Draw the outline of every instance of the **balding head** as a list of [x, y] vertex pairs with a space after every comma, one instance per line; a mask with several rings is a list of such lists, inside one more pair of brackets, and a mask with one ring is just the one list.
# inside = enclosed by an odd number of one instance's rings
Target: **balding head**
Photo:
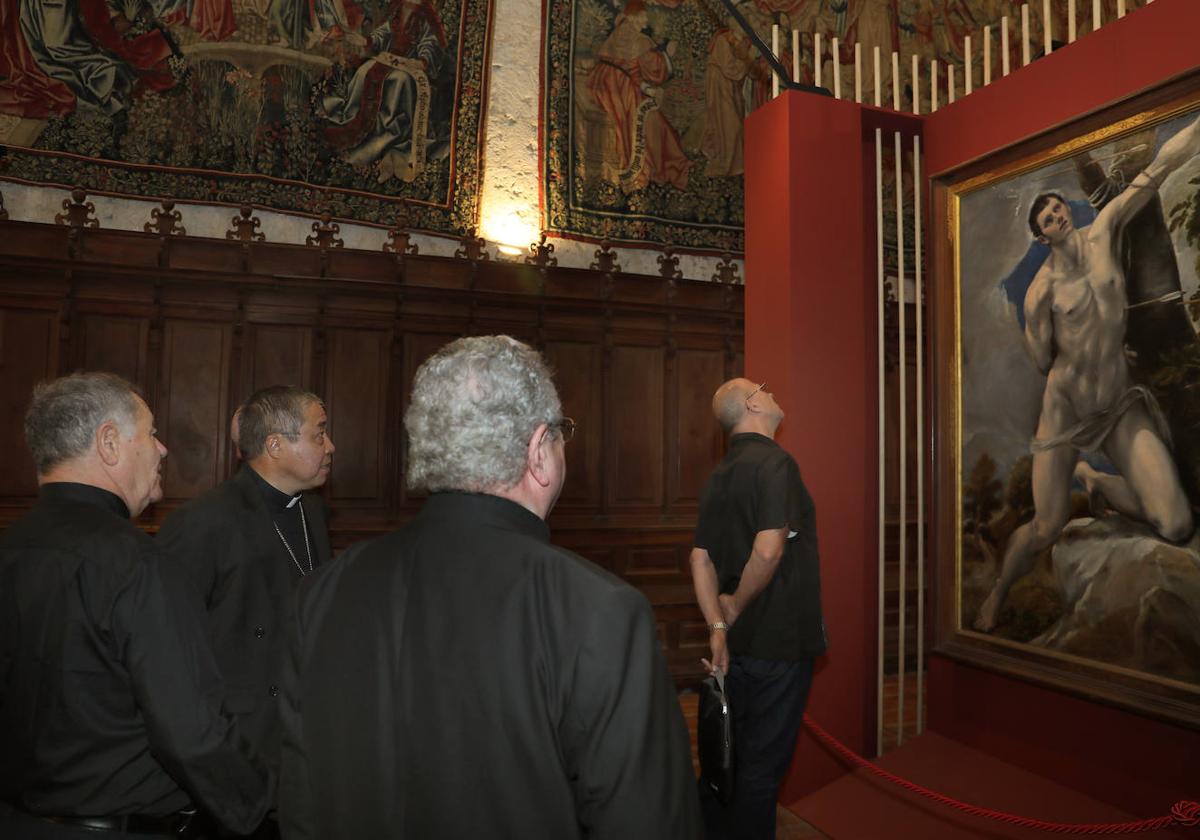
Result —
[[714, 417], [726, 432], [731, 432], [743, 419], [747, 412], [746, 399], [758, 386], [746, 378], [735, 378], [724, 383], [715, 392], [712, 401], [712, 406]]

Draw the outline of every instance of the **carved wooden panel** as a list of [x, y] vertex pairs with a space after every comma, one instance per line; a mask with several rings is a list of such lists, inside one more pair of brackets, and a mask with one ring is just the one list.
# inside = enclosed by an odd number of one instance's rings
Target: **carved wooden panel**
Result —
[[673, 402], [676, 409], [674, 433], [670, 437], [672, 448], [670, 463], [669, 485], [671, 492], [669, 500], [672, 504], [697, 505], [700, 492], [712, 469], [722, 457], [723, 433], [713, 417], [711, 405], [712, 395], [724, 380], [724, 351], [720, 349], [680, 349], [676, 355], [675, 398]]
[[3, 383], [4, 394], [0, 402], [0, 434], [9, 444], [9, 463], [0, 473], [0, 496], [29, 498], [36, 495], [37, 488], [32, 459], [24, 442], [24, 416], [34, 384], [58, 374], [59, 316], [58, 311], [11, 308], [6, 307], [0, 314], [0, 379]]
[[228, 445], [228, 425], [231, 409], [228, 403], [232, 326], [227, 324], [169, 319], [163, 327], [163, 357], [158, 403], [155, 407], [159, 436], [169, 450], [164, 471], [164, 497], [170, 500], [188, 499], [214, 486], [224, 478], [225, 453]]
[[78, 368], [84, 370], [107, 371], [115, 373], [144, 388], [148, 385], [146, 375], [149, 327], [149, 318], [140, 317], [118, 316], [103, 314], [87, 314], [77, 318], [77, 348], [74, 361]]
[[575, 436], [567, 448], [567, 477], [559, 502], [562, 508], [599, 508], [602, 502], [601, 485], [601, 454], [603, 441], [602, 382], [601, 349], [598, 342], [547, 341], [544, 354], [554, 371], [555, 381], [563, 407], [564, 414], [576, 420], [577, 428]]
[[306, 326], [277, 325], [273, 324], [252, 324], [247, 326], [243, 354], [244, 372], [236, 398], [240, 403], [259, 389], [274, 385], [293, 385], [305, 388], [312, 388], [312, 360], [313, 352], [312, 329]]
[[620, 570], [623, 576], [631, 578], [671, 578], [678, 577], [681, 571], [678, 559], [678, 552], [675, 546], [650, 546], [631, 548], [626, 555], [624, 568]]
[[327, 337], [327, 364], [325, 396], [331, 431], [336, 449], [334, 469], [328, 483], [328, 498], [332, 505], [344, 502], [357, 505], [366, 502], [376, 507], [386, 504], [388, 451], [397, 432], [398, 418], [385, 417], [390, 382], [391, 332], [379, 330], [329, 329]]
[[612, 433], [607, 449], [608, 471], [611, 481], [608, 490], [608, 503], [614, 507], [647, 506], [659, 507], [663, 504], [664, 478], [664, 347], [654, 346], [617, 346], [612, 349], [609, 394], [609, 417]]

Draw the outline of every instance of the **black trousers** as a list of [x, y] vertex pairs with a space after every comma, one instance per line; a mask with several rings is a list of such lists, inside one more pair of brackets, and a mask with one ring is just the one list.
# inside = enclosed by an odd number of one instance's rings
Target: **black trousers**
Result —
[[791, 762], [812, 682], [814, 660], [809, 658], [796, 662], [780, 662], [733, 656], [725, 683], [732, 714], [735, 772], [734, 797], [728, 806], [722, 806], [705, 783], [699, 785], [707, 840], [775, 840], [776, 802], [779, 788]]
[[107, 838], [138, 838], [138, 840], [174, 840], [174, 834], [130, 834], [118, 831], [105, 831], [62, 823], [58, 823], [18, 811], [6, 804], [0, 803], [0, 840], [107, 840]]

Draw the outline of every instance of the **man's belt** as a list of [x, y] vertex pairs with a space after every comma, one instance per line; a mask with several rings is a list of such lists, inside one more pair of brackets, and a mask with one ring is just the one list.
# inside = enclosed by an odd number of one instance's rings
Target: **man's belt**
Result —
[[45, 821], [91, 831], [134, 834], [188, 836], [188, 829], [194, 826], [197, 816], [196, 811], [184, 811], [162, 816], [141, 815], [137, 814], [114, 816], [82, 816], [48, 815], [34, 813], [21, 806], [14, 806], [15, 809], [28, 816]]

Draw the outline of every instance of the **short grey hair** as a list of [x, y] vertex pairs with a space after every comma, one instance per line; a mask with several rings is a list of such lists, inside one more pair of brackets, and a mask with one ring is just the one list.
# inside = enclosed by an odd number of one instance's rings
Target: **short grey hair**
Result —
[[309, 391], [290, 385], [274, 385], [256, 391], [234, 412], [237, 417], [237, 427], [236, 444], [247, 460], [260, 456], [265, 449], [267, 438], [272, 434], [280, 434], [293, 439], [299, 434], [304, 422], [306, 408], [313, 403], [324, 405], [321, 399]]
[[133, 436], [136, 428], [140, 392], [135, 386], [116, 374], [101, 372], [80, 372], [36, 385], [24, 421], [25, 438], [39, 474], [44, 474], [57, 465], [85, 454], [92, 446], [96, 430], [106, 422], [114, 422], [125, 437]]
[[509, 336], [463, 337], [443, 347], [422, 364], [415, 375], [411, 401], [405, 415], [409, 452], [406, 480], [410, 490], [460, 490], [483, 492], [516, 485], [526, 467], [527, 446], [538, 425], [561, 420], [562, 407], [547, 364], [538, 352]]

